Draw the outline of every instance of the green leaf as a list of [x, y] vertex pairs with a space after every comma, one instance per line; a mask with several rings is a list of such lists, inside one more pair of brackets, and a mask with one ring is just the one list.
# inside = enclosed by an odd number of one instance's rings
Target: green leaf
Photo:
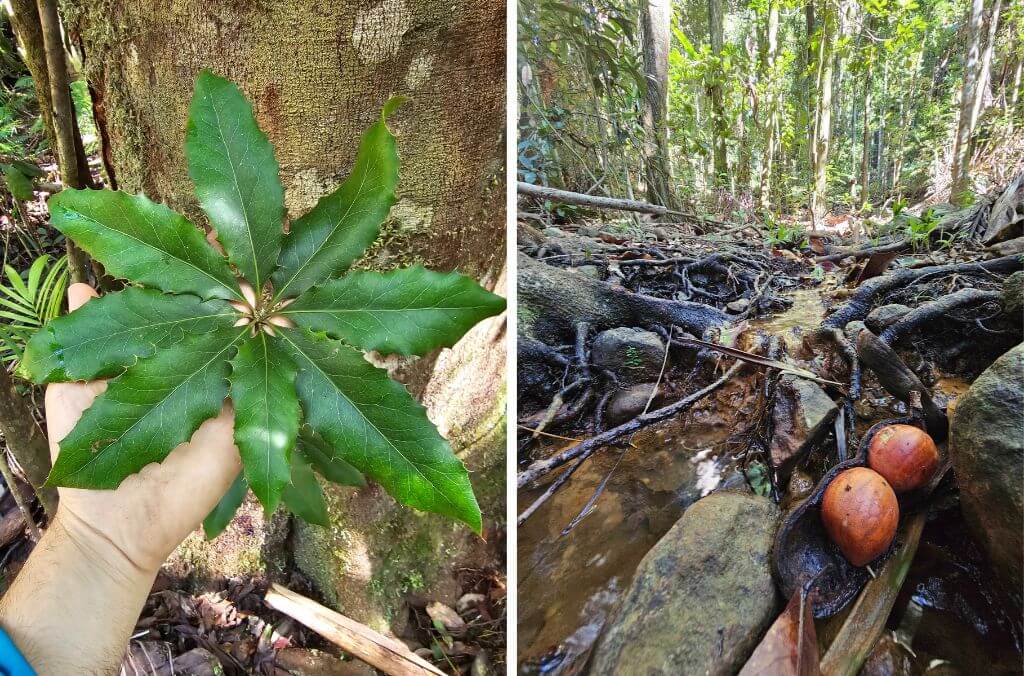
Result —
[[47, 485], [83, 488], [116, 488], [124, 478], [150, 463], [162, 461], [173, 448], [189, 439], [202, 422], [218, 414], [227, 395], [229, 360], [246, 330], [231, 328], [193, 336], [138, 363], [110, 382], [108, 387], [85, 412], [73, 430], [60, 444], [60, 453], [47, 481]]
[[291, 476], [291, 483], [285, 486], [281, 499], [291, 512], [308, 522], [325, 527], [330, 527], [330, 520], [321, 487], [311, 467], [301, 453], [296, 453], [292, 455]]
[[268, 138], [258, 127], [250, 104], [234, 84], [205, 69], [199, 74], [191, 104], [186, 133], [185, 152], [197, 196], [230, 260], [255, 289], [260, 290], [276, 264], [283, 237], [284, 192], [278, 177], [279, 168]]
[[436, 347], [450, 347], [470, 328], [483, 319], [501, 312], [505, 306], [504, 299], [483, 289], [471, 278], [454, 273], [443, 274], [420, 267], [415, 267], [383, 273], [358, 271], [314, 289], [300, 297], [282, 311], [299, 325], [327, 333], [361, 349], [406, 355], [423, 355]]
[[386, 124], [386, 118], [400, 102], [393, 99], [386, 104], [381, 117], [366, 133], [361, 142], [351, 174], [337, 190], [321, 199], [313, 209], [292, 224], [281, 253], [280, 267], [272, 277], [276, 298], [297, 296], [312, 286], [343, 273], [378, 236], [379, 229], [395, 201], [395, 189], [398, 179], [398, 157], [394, 138]]
[[378, 482], [399, 501], [419, 509], [441, 513], [463, 521], [479, 533], [481, 529], [481, 516], [465, 468], [427, 417], [425, 409], [412, 398], [402, 385], [388, 378], [387, 373], [369, 364], [359, 352], [339, 342], [301, 330], [286, 330], [280, 334], [299, 369], [296, 385], [307, 423], [333, 448], [333, 455], [342, 458]]
[[103, 265], [109, 274], [169, 292], [193, 293], [204, 298], [241, 299], [237, 284], [226, 261], [205, 240], [201, 232], [183, 217], [163, 205], [152, 202], [144, 196], [115, 191], [65, 189], [49, 199], [51, 223]]
[[170, 296], [151, 289], [129, 288], [122, 291], [91, 300], [70, 314], [51, 321], [31, 338], [19, 369], [19, 374], [38, 383], [108, 377], [141, 358], [150, 357], [156, 350], [175, 346], [190, 336], [230, 327], [238, 316], [227, 303], [219, 300], [204, 301], [193, 295]]
[[243, 473], [240, 472], [226, 493], [210, 513], [203, 521], [203, 526], [206, 539], [211, 540], [219, 535], [229, 525], [238, 509], [243, 502], [248, 489]]
[[242, 343], [232, 364], [230, 391], [235, 408], [235, 440], [240, 452], [247, 482], [264, 507], [268, 515], [275, 510], [291, 474], [290, 461], [299, 426], [300, 411], [295, 389], [296, 367], [292, 360], [282, 349], [278, 340], [261, 331]]
[[334, 454], [329, 445], [306, 424], [299, 431], [299, 442], [297, 447], [304, 456], [320, 473], [326, 479], [337, 484], [358, 487], [365, 487], [366, 483], [365, 477], [353, 466]]
[[31, 180], [17, 168], [11, 165], [3, 165], [3, 171], [6, 184], [12, 196], [19, 200], [24, 201], [32, 200], [34, 196], [33, 188]]

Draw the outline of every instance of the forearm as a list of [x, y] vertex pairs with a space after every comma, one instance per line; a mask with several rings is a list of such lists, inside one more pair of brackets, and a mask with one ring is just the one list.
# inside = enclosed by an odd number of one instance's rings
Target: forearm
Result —
[[60, 510], [9, 590], [0, 601], [0, 624], [28, 661], [40, 675], [69, 673], [95, 675], [116, 673], [127, 647], [130, 636], [157, 572], [141, 569], [98, 533], [72, 515]]

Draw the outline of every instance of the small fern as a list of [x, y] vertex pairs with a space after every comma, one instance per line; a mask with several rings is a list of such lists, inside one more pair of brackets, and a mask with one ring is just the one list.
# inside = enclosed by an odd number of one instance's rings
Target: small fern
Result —
[[7, 284], [0, 284], [0, 361], [6, 363], [20, 361], [29, 337], [50, 320], [59, 315], [69, 279], [69, 273], [66, 255], [54, 260], [50, 255], [43, 255], [36, 259], [30, 267], [26, 279], [9, 264], [4, 266]]

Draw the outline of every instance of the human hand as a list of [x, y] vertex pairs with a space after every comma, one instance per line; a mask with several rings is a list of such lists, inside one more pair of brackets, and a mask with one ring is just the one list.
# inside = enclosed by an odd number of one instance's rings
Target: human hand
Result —
[[[104, 559], [108, 565], [128, 565], [147, 574], [154, 574], [182, 540], [196, 528], [222, 497], [241, 469], [240, 457], [233, 440], [234, 412], [230, 402], [226, 402], [220, 414], [202, 424], [189, 441], [178, 446], [160, 463], [153, 463], [127, 478], [115, 490], [58, 489], [60, 500], [55, 521], [81, 546]], [[45, 396], [45, 411], [52, 459], [56, 461], [59, 441], [69, 434], [83, 413], [106, 388], [106, 380], [81, 383], [57, 383], [48, 385]], [[69, 310], [74, 310], [98, 294], [89, 285], [78, 283], [68, 288]]]

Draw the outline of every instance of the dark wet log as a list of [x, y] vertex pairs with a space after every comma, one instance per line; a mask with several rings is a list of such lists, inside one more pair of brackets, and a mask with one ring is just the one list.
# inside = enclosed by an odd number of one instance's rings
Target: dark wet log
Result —
[[841, 329], [851, 321], [864, 319], [871, 310], [875, 299], [882, 294], [930, 277], [955, 273], [999, 272], [1006, 273], [1021, 270], [1023, 266], [1019, 256], [1005, 256], [1005, 257], [979, 262], [930, 266], [913, 269], [903, 268], [882, 276], [868, 280], [858, 289], [851, 299], [823, 322], [823, 327]]
[[935, 405], [930, 393], [914, 372], [909, 369], [893, 348], [869, 330], [865, 329], [860, 331], [857, 340], [857, 352], [861, 362], [874, 372], [879, 382], [885, 390], [901, 401], [911, 405], [914, 393], [919, 396], [928, 432], [937, 440], [945, 439], [948, 425], [945, 414]]
[[623, 288], [538, 262], [527, 256], [518, 254], [518, 287], [520, 310], [520, 324], [529, 336], [548, 344], [563, 344], [573, 339], [577, 323], [585, 321], [594, 332], [621, 326], [645, 327], [655, 325], [674, 325], [694, 335], [703, 336], [711, 329], [727, 323], [726, 315], [714, 307], [692, 302], [665, 300], [631, 292]]
[[895, 346], [904, 338], [916, 329], [931, 321], [944, 317], [953, 311], [963, 307], [970, 307], [993, 301], [998, 304], [1002, 296], [1002, 291], [989, 291], [967, 288], [942, 297], [934, 301], [925, 303], [914, 309], [901, 319], [881, 332], [878, 337], [885, 343], [891, 346]]

